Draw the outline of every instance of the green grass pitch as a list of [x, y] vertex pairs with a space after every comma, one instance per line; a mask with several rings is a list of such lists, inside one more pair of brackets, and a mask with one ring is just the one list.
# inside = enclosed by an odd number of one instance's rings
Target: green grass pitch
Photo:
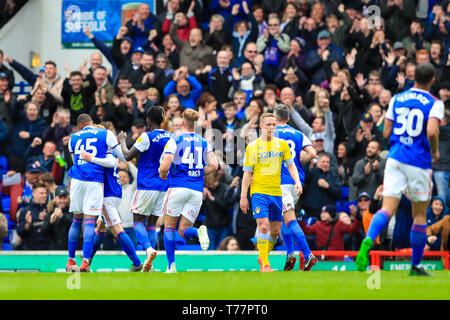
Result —
[[[82, 300], [86, 299], [107, 300], [111, 299], [128, 300], [229, 300], [303, 300], [307, 299], [346, 300], [356, 299], [361, 300], [403, 300], [407, 299], [448, 300], [450, 296], [450, 271], [445, 271], [434, 271], [434, 277], [409, 277], [407, 271], [380, 271], [377, 283], [373, 273], [350, 271], [345, 272], [325, 271], [299, 272], [299, 271], [266, 273], [254, 272], [180, 272], [176, 274], [166, 274], [162, 272], [144, 273], [130, 273], [124, 272], [77, 274], [79, 283], [73, 274], [55, 273], [0, 273], [0, 299], [23, 299]], [[368, 288], [367, 282], [371, 283], [372, 289]], [[79, 289], [73, 288], [78, 283]], [[68, 282], [73, 289], [67, 287]]]

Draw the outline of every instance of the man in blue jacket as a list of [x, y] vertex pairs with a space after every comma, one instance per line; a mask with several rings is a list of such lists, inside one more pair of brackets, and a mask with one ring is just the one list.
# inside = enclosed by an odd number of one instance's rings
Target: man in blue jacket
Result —
[[193, 76], [189, 75], [187, 67], [181, 67], [174, 72], [173, 79], [165, 86], [164, 91], [164, 96], [167, 98], [171, 93], [177, 95], [180, 101], [184, 108], [195, 109], [196, 103], [200, 96], [202, 92], [202, 87], [198, 80]]

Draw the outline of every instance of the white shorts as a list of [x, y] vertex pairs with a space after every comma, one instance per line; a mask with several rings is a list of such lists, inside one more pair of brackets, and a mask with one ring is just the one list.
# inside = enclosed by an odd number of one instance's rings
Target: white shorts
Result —
[[412, 202], [425, 202], [430, 200], [432, 188], [432, 181], [431, 179], [432, 173], [431, 169], [425, 169], [402, 163], [394, 159], [390, 158], [386, 161], [383, 186], [383, 196], [388, 196], [400, 199], [407, 188], [409, 196]]
[[295, 208], [295, 204], [296, 204], [299, 198], [295, 191], [295, 186], [290, 184], [285, 184], [287, 185], [281, 185], [282, 194], [283, 212], [284, 213], [290, 210]]
[[134, 214], [138, 214], [148, 216], [152, 215], [157, 216], [162, 216], [162, 209], [164, 202], [164, 198], [166, 194], [166, 191], [146, 190], [136, 190], [132, 203], [131, 202], [130, 212]]
[[169, 188], [166, 195], [164, 200], [163, 213], [170, 216], [177, 217], [181, 214], [188, 220], [193, 223], [194, 223], [199, 213], [202, 204], [203, 198], [203, 193], [201, 192], [185, 188]]
[[105, 198], [104, 199], [104, 203], [102, 213], [102, 219], [105, 224], [109, 227], [119, 224], [121, 224], [121, 221], [119, 213], [117, 209], [120, 203], [121, 199], [116, 197], [107, 197]]
[[70, 188], [70, 204], [69, 211], [75, 214], [83, 213], [84, 215], [88, 215], [97, 216], [101, 215], [103, 204], [104, 194], [103, 183], [101, 182], [83, 181], [72, 178]]

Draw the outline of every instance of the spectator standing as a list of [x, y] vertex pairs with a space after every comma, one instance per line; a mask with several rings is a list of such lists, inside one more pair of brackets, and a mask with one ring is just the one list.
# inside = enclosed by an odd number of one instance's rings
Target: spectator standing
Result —
[[341, 194], [341, 187], [339, 179], [335, 173], [330, 170], [330, 156], [326, 153], [319, 153], [316, 167], [310, 168], [306, 165], [304, 166], [305, 170], [305, 193], [302, 204], [306, 212], [309, 217], [314, 217], [318, 219], [323, 206], [331, 203], [335, 203]]
[[4, 58], [4, 53], [1, 49], [0, 52], [0, 73], [5, 73], [8, 80], [8, 90], [12, 91], [13, 88], [15, 84], [15, 80], [13, 71], [8, 68], [3, 64]]
[[[351, 182], [356, 188], [356, 194], [359, 194], [364, 191], [369, 194], [369, 198], [373, 197], [378, 186], [382, 184], [384, 175], [385, 159], [380, 158], [380, 145], [378, 141], [370, 141], [366, 149], [366, 156], [362, 159], [358, 160], [355, 165], [352, 177]], [[350, 198], [351, 201], [355, 198]]]
[[[1, 194], [10, 196], [10, 217], [11, 221], [17, 223], [16, 215], [20, 207], [26, 206], [31, 203], [32, 192], [34, 185], [38, 183], [40, 174], [42, 173], [40, 167], [33, 163], [26, 166], [24, 177], [21, 177], [21, 183], [5, 187], [2, 182]], [[8, 171], [7, 175], [11, 176], [17, 173], [14, 171]]]
[[70, 123], [70, 111], [66, 109], [60, 108], [53, 114], [52, 119], [50, 126], [45, 129], [42, 135], [42, 140], [45, 141], [50, 140], [55, 141], [57, 146], [57, 150], [62, 153], [63, 147], [62, 141], [63, 137], [69, 136], [72, 133], [73, 127]]
[[[32, 102], [27, 102], [24, 106], [22, 100], [16, 103], [13, 107], [11, 118], [14, 125], [11, 131], [10, 140], [10, 146], [8, 149], [8, 162], [11, 170], [23, 172], [26, 164], [24, 160], [25, 154], [27, 149], [31, 143], [36, 137], [40, 138], [47, 127], [45, 120], [39, 117], [39, 110], [36, 104]], [[23, 105], [24, 111], [21, 110]]]
[[177, 4], [174, 3], [174, 1], [170, 1], [167, 6], [167, 12], [162, 27], [162, 33], [166, 34], [170, 32], [172, 22], [177, 25], [177, 34], [182, 41], [188, 41], [190, 32], [193, 29], [198, 27], [197, 21], [194, 12], [195, 0], [191, 0], [187, 14], [181, 11], [176, 11]]
[[204, 43], [212, 48], [215, 53], [219, 52], [221, 50], [222, 46], [226, 44], [227, 42], [225, 31], [223, 28], [224, 20], [223, 16], [217, 14], [212, 16], [209, 25], [209, 30], [205, 33], [204, 38]]
[[200, 96], [202, 92], [202, 87], [198, 80], [193, 76], [189, 75], [187, 67], [181, 67], [174, 72], [173, 79], [165, 86], [164, 91], [164, 97], [168, 98], [167, 97], [171, 94], [175, 93], [179, 99], [184, 108], [189, 109], [194, 109], [197, 101]]
[[43, 234], [51, 236], [51, 240], [48, 250], [67, 250], [68, 246], [68, 234], [73, 218], [73, 214], [69, 210], [70, 203], [69, 192], [62, 185], [55, 190], [55, 198], [53, 201], [49, 202], [47, 206], [48, 214], [42, 228]]
[[213, 52], [212, 48], [202, 43], [203, 38], [202, 31], [197, 28], [192, 29], [189, 34], [189, 38], [186, 42], [180, 39], [176, 32], [177, 24], [173, 23], [170, 30], [170, 35], [172, 40], [180, 53], [180, 66], [187, 66], [188, 70], [190, 74], [195, 74], [196, 70], [202, 69], [201, 63], [204, 57], [211, 56]]
[[34, 85], [33, 90], [37, 88], [38, 86], [43, 89], [44, 93], [48, 93], [52, 95], [55, 100], [59, 105], [63, 103], [62, 91], [64, 79], [57, 73], [57, 67], [55, 62], [51, 61], [46, 61], [44, 65], [45, 70], [43, 76], [38, 78], [37, 79]]
[[12, 93], [8, 86], [9, 85], [8, 78], [7, 74], [3, 72], [4, 73], [0, 73], [0, 113], [4, 118], [6, 122], [9, 131], [12, 128], [11, 113], [12, 106], [14, 106], [17, 98], [16, 94]]
[[64, 108], [70, 110], [71, 125], [76, 125], [76, 120], [78, 116], [83, 113], [90, 113], [92, 105], [95, 103], [94, 96], [97, 89], [97, 85], [94, 78], [89, 78], [89, 86], [83, 86], [83, 74], [79, 71], [72, 71], [64, 81], [64, 82], [61, 94], [63, 98], [64, 104]]
[[257, 48], [258, 52], [264, 55], [264, 60], [262, 66], [262, 72], [265, 78], [269, 82], [273, 82], [278, 72], [278, 67], [284, 54], [289, 52], [290, 46], [290, 37], [286, 33], [282, 33], [280, 27], [280, 21], [278, 17], [269, 17], [268, 22], [268, 28], [264, 31], [264, 35], [258, 38], [257, 43]]
[[[224, 28], [227, 40], [232, 46], [234, 58], [240, 58], [243, 54], [244, 49], [248, 43], [252, 42], [256, 42], [258, 37], [258, 25], [252, 13], [250, 13], [247, 2], [243, 0], [242, 4], [234, 4], [232, 7], [231, 14], [226, 19], [224, 24]], [[233, 25], [233, 21], [235, 21], [239, 11], [241, 5], [244, 11], [246, 16], [246, 20], [241, 20], [237, 22]]]
[[134, 49], [140, 47], [145, 41], [148, 37], [151, 30], [156, 30], [157, 34], [160, 35], [162, 27], [160, 22], [155, 15], [150, 12], [150, 8], [148, 4], [142, 3], [139, 7], [137, 12], [134, 14], [133, 18], [126, 22], [127, 33], [126, 35], [133, 39], [133, 45]]
[[33, 190], [33, 195], [31, 204], [22, 209], [22, 212], [19, 218], [18, 224], [16, 228], [18, 234], [22, 240], [20, 248], [22, 250], [48, 250], [51, 241], [51, 237], [42, 232], [43, 227], [48, 214], [46, 206], [47, 200], [47, 192], [45, 186], [41, 185], [37, 185]]
[[119, 169], [118, 173], [119, 177], [122, 187], [122, 197], [120, 203], [118, 207], [118, 211], [122, 222], [122, 226], [124, 230], [128, 235], [136, 248], [137, 244], [137, 239], [135, 231], [133, 225], [133, 217], [130, 213], [130, 207], [133, 200], [134, 195], [137, 188], [137, 169], [135, 165], [131, 162], [120, 162], [119, 165]]

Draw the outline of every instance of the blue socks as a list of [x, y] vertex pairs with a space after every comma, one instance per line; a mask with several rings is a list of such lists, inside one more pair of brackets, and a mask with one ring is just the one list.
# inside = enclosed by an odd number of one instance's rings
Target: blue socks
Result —
[[83, 244], [83, 259], [89, 259], [91, 256], [91, 254], [95, 232], [96, 220], [98, 219], [94, 218], [96, 219], [85, 219], [84, 223]]
[[164, 242], [166, 254], [168, 261], [168, 267], [170, 268], [172, 263], [175, 262], [175, 257], [176, 233], [175, 229], [166, 227], [164, 230]]
[[93, 245], [90, 258], [92, 259], [104, 241], [106, 237], [106, 232], [96, 231], [93, 243]]
[[134, 222], [134, 227], [136, 234], [138, 240], [144, 248], [146, 251], [151, 245], [146, 228], [144, 224], [144, 222]]
[[123, 231], [121, 231], [116, 237], [116, 239], [119, 243], [124, 251], [133, 263], [134, 266], [137, 267], [141, 264], [141, 262], [134, 248], [134, 246], [131, 240], [127, 234]]
[[377, 211], [377, 212], [373, 217], [372, 219], [366, 236], [370, 238], [371, 238], [373, 242], [381, 232], [386, 226], [388, 223], [390, 219], [389, 213], [385, 210], [381, 209]]
[[427, 239], [426, 231], [427, 229], [427, 225], [421, 225], [413, 224], [411, 228], [410, 237], [410, 242], [412, 249], [412, 261], [411, 259], [412, 266], [416, 266], [420, 264], [423, 254]]
[[154, 225], [147, 225], [146, 229], [147, 231], [148, 237], [152, 248], [156, 249], [157, 239], [156, 226]]
[[68, 251], [69, 259], [75, 260], [75, 252], [77, 248], [81, 228], [83, 220], [79, 219], [74, 216], [72, 224], [69, 230], [68, 237]]
[[304, 233], [295, 219], [293, 219], [288, 222], [287, 226], [292, 236], [296, 242], [299, 246], [303, 254], [305, 259], [309, 259], [308, 258], [311, 253], [307, 242]]
[[283, 223], [281, 229], [281, 231], [286, 248], [287, 254], [288, 255], [294, 252], [294, 247], [293, 238], [288, 228], [284, 222]]
[[198, 229], [193, 227], [187, 228], [189, 229], [184, 230], [183, 237], [187, 240], [188, 240], [192, 239], [196, 237], [198, 238]]

